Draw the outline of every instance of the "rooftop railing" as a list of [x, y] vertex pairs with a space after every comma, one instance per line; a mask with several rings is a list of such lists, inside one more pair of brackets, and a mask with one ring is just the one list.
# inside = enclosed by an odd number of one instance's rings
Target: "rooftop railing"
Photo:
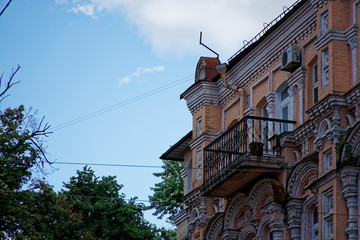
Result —
[[243, 40], [244, 46], [232, 56], [228, 59], [228, 63], [229, 62], [242, 52], [251, 45], [257, 41], [272, 27], [278, 22], [296, 5], [303, 0], [297, 0], [296, 2], [289, 7], [283, 7], [283, 12], [273, 20], [269, 23], [264, 23], [264, 28], [256, 35], [250, 41]]

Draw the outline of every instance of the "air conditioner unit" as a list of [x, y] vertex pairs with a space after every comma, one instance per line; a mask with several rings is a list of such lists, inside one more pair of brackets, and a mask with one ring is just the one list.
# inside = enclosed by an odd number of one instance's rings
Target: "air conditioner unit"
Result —
[[294, 45], [290, 47], [286, 50], [286, 51], [282, 53], [281, 58], [281, 70], [286, 71], [292, 72], [297, 68], [300, 66], [300, 60], [301, 62], [300, 55], [300, 49], [298, 46]]

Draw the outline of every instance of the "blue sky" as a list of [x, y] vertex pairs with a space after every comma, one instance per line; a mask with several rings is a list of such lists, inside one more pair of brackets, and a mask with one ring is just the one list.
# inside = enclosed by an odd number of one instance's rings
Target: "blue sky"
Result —
[[[47, 150], [52, 161], [68, 162], [142, 165], [161, 166], [159, 156], [191, 129], [191, 115], [184, 100], [179, 100], [180, 94], [193, 83], [196, 64], [200, 56], [215, 56], [199, 44], [199, 32], [203, 31], [203, 42], [220, 54], [222, 63], [243, 46], [243, 40], [249, 40], [261, 30], [264, 22], [269, 22], [281, 13], [284, 5], [289, 7], [295, 0], [197, 0], [46, 0], [13, 0], [9, 7], [0, 18], [0, 69], [6, 80], [19, 63], [22, 67], [15, 77], [22, 82], [11, 89], [11, 96], [2, 102], [1, 108], [23, 104], [28, 108], [32, 106], [51, 125], [54, 132], [47, 139]], [[123, 191], [128, 198], [136, 196], [141, 200], [147, 200], [155, 183], [160, 180], [151, 174], [162, 170], [155, 168], [143, 168], [92, 166], [98, 176], [116, 175], [119, 183], [124, 185]], [[70, 165], [54, 164], [55, 170], [45, 178], [58, 190], [75, 174], [77, 169], [82, 169], [83, 165]], [[145, 218], [159, 226], [172, 227], [147, 213]], [[4, 7], [7, 1], [0, 0], [0, 8]], [[77, 119], [81, 121], [70, 122]]]

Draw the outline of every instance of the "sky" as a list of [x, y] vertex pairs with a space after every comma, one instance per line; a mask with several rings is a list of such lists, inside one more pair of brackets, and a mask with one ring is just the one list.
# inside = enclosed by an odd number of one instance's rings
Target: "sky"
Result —
[[[97, 176], [116, 176], [127, 198], [136, 197], [148, 206], [148, 196], [152, 194], [151, 187], [161, 180], [152, 174], [161, 171], [159, 156], [191, 130], [192, 126], [191, 114], [186, 107], [186, 102], [178, 97], [194, 82], [195, 67], [200, 56], [214, 57], [214, 54], [199, 44], [199, 34], [203, 33], [202, 42], [219, 54], [221, 62], [225, 62], [243, 46], [245, 40], [249, 40], [262, 30], [264, 26], [283, 12], [283, 6], [291, 6], [296, 0], [108, 0], [13, 0], [0, 19], [0, 71], [6, 81], [19, 64], [21, 68], [15, 76], [15, 81], [22, 81], [10, 90], [11, 95], [1, 103], [0, 110], [22, 104], [27, 108], [37, 109], [39, 118], [45, 115], [45, 121], [50, 124], [52, 133], [46, 140], [48, 156], [54, 163], [45, 179], [58, 191], [62, 189], [64, 183], [88, 162]], [[160, 227], [173, 228], [163, 220], [158, 220], [149, 211], [144, 214], [146, 219]], [[0, 0], [1, 10], [9, 0]], [[92, 164], [107, 164], [111, 166], [101, 166]], [[125, 165], [134, 165], [142, 167], [130, 167]]]

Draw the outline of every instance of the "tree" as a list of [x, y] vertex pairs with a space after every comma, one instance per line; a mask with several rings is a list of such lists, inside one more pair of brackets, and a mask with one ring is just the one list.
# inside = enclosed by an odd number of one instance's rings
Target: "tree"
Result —
[[158, 239], [159, 237], [155, 226], [147, 222], [143, 216], [144, 205], [135, 203], [135, 198], [128, 201], [125, 200], [125, 195], [119, 193], [122, 187], [117, 182], [114, 175], [100, 178], [95, 176], [94, 171], [85, 166], [82, 171], [77, 171], [77, 176], [71, 178], [69, 183], [63, 183], [67, 190], [63, 190], [62, 194], [68, 197], [72, 211], [80, 214], [81, 220], [80, 226], [74, 239], [127, 239], [131, 240], [142, 239]]
[[162, 166], [163, 172], [158, 173], [154, 173], [153, 175], [161, 178], [161, 182], [155, 184], [155, 187], [151, 188], [154, 192], [153, 196], [149, 196], [150, 206], [148, 209], [155, 209], [154, 215], [158, 216], [159, 219], [162, 219], [165, 215], [169, 215], [168, 219], [172, 223], [172, 218], [176, 216], [183, 208], [182, 200], [183, 196], [183, 179], [181, 176], [180, 172], [183, 168], [183, 163], [181, 162], [164, 160]]
[[[48, 136], [49, 124], [43, 124], [44, 117], [40, 122], [36, 117], [36, 115], [32, 110], [26, 111], [23, 105], [16, 108], [7, 108], [0, 112], [0, 217], [0, 237], [7, 236], [16, 236], [21, 230], [21, 212], [19, 212], [23, 204], [23, 199], [21, 199], [21, 189], [31, 178], [33, 168], [36, 167], [41, 170], [45, 162], [49, 162], [46, 156], [45, 148], [43, 144], [43, 137]], [[16, 70], [11, 73], [9, 81], [6, 82], [5, 89], [0, 92], [0, 103], [8, 96], [7, 93], [12, 86], [19, 82], [13, 82], [14, 76], [21, 66], [18, 66]], [[3, 80], [2, 74], [0, 77], [0, 87]]]

